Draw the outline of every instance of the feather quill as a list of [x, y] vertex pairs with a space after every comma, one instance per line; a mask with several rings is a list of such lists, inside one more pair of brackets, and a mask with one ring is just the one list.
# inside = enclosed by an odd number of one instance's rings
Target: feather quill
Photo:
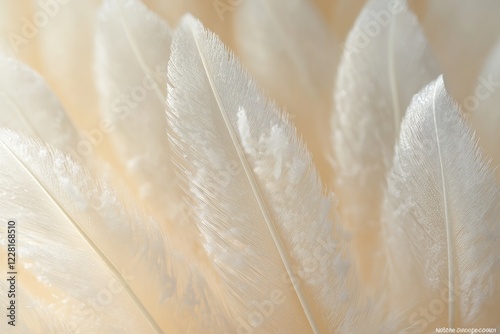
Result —
[[[41, 292], [40, 287], [51, 292], [43, 299], [40, 295], [37, 299], [48, 304], [66, 322], [73, 323], [80, 332], [111, 333], [223, 333], [225, 312], [219, 305], [219, 300], [208, 286], [206, 278], [190, 263], [172, 249], [158, 222], [123, 201], [106, 185], [93, 181], [79, 165], [61, 153], [31, 140], [25, 139], [10, 131], [2, 130], [0, 134], [0, 209], [3, 215], [17, 221], [18, 267], [18, 291], [22, 294], [26, 291]], [[7, 237], [2, 233], [0, 240], [2, 252], [6, 252]], [[18, 305], [23, 308], [29, 307], [28, 303]], [[34, 283], [39, 287], [30, 290]], [[41, 320], [50, 323], [50, 318]], [[19, 321], [29, 321], [21, 317]]]
[[170, 138], [180, 179], [196, 214], [196, 221], [204, 238], [204, 246], [226, 286], [226, 295], [238, 332], [304, 333], [369, 332], [375, 323], [383, 328], [377, 313], [367, 305], [358, 293], [357, 281], [352, 272], [342, 230], [333, 220], [334, 206], [332, 195], [325, 194], [309, 154], [297, 136], [294, 128], [275, 107], [264, 98], [253, 82], [216, 36], [205, 30], [201, 24], [191, 17], [185, 17], [174, 36], [169, 70], [168, 103], [167, 115], [171, 129]]
[[[440, 327], [498, 327], [498, 310], [491, 309], [490, 302], [499, 296], [498, 275], [500, 249], [498, 239], [500, 235], [500, 188], [494, 183], [494, 176], [477, 148], [473, 134], [461, 117], [457, 106], [444, 87], [442, 75], [414, 97], [402, 126], [399, 143], [395, 154], [394, 165], [388, 179], [388, 188], [384, 205], [384, 226], [390, 275], [389, 286], [393, 289], [395, 307], [408, 313], [408, 324], [417, 333]], [[429, 312], [424, 317], [422, 310]]]
[[380, 237], [380, 213], [386, 174], [392, 163], [394, 147], [404, 113], [413, 95], [437, 75], [435, 63], [416, 18], [409, 10], [405, 1], [372, 0], [363, 9], [347, 39], [338, 73], [335, 91], [335, 112], [332, 118], [332, 134], [334, 161], [336, 177], [334, 190], [339, 199], [339, 214], [341, 219], [353, 232], [353, 248], [358, 268], [364, 280], [371, 284], [379, 284], [383, 266], [379, 261]]
[[329, 139], [327, 135], [332, 102], [331, 97], [335, 75], [335, 71], [340, 53], [337, 42], [315, 6], [307, 0], [281, 0], [275, 1], [255, 0], [243, 2], [237, 9], [234, 24], [236, 52], [257, 82], [278, 105], [287, 110], [312, 154], [316, 166], [324, 182], [329, 185], [333, 182], [331, 178], [331, 166], [327, 161], [325, 152], [331, 152]]

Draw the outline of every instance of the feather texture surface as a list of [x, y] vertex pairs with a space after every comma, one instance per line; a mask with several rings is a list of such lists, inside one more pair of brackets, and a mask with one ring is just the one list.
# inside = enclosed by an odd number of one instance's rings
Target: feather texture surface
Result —
[[114, 0], [105, 0], [99, 14], [96, 43], [96, 71], [98, 79], [101, 107], [104, 119], [109, 123], [108, 135], [112, 138], [122, 165], [126, 167], [125, 174], [131, 181], [133, 190], [141, 200], [148, 203], [157, 210], [174, 211], [177, 207], [171, 195], [175, 186], [175, 176], [170, 160], [170, 152], [166, 132], [167, 123], [165, 117], [166, 83], [167, 66], [170, 52], [171, 32], [166, 23], [137, 0], [118, 1]]
[[[0, 134], [1, 179], [0, 208], [5, 216], [17, 221], [18, 267], [18, 286], [21, 294], [38, 293], [37, 300], [44, 302], [57, 312], [68, 326], [75, 326], [80, 332], [113, 333], [167, 333], [205, 332], [222, 333], [221, 320], [225, 317], [218, 299], [208, 287], [207, 280], [198, 270], [195, 264], [187, 263], [180, 254], [173, 250], [159, 223], [128, 203], [124, 202], [106, 185], [92, 180], [81, 167], [66, 156], [50, 148], [23, 138], [13, 132], [2, 130]], [[2, 252], [6, 252], [7, 237], [2, 234], [0, 240]]]
[[[494, 179], [494, 175], [477, 148], [473, 134], [460, 115], [459, 109], [446, 90], [441, 76], [414, 97], [403, 124], [394, 160], [394, 165], [388, 179], [388, 187], [384, 208], [384, 224], [391, 277], [389, 283], [393, 290], [397, 309], [416, 311], [408, 314], [409, 324], [418, 334], [439, 327], [496, 327], [498, 323], [498, 310], [491, 309], [492, 301], [499, 296], [498, 275], [500, 249], [498, 239], [500, 235], [500, 190]], [[421, 311], [430, 309], [429, 316], [424, 316]]]
[[[30, 305], [22, 309], [23, 315], [23, 321], [17, 321], [15, 327], [16, 333], [25, 334], [63, 333], [70, 333], [75, 330], [70, 324], [71, 321], [67, 321], [61, 318], [62, 313], [58, 313], [46, 303], [42, 302], [40, 296], [31, 293], [23, 283], [23, 292], [17, 295], [17, 300], [20, 305]], [[1, 291], [9, 291], [11, 283], [6, 280], [0, 280], [0, 287]], [[8, 325], [5, 321], [0, 324], [0, 329], [3, 333], [7, 333], [12, 330], [12, 326]], [[7, 253], [3, 247], [0, 247], [0, 255], [7, 257]]]
[[[239, 331], [312, 333], [341, 332], [368, 332], [370, 323], [382, 323], [377, 314], [359, 295], [356, 278], [351, 269], [343, 232], [334, 219], [334, 202], [331, 194], [325, 194], [308, 152], [296, 135], [294, 127], [283, 117], [275, 106], [264, 98], [236, 60], [213, 34], [204, 30], [201, 24], [191, 17], [185, 17], [174, 37], [169, 68], [168, 118], [171, 129], [170, 138], [175, 155], [180, 177], [196, 214], [196, 221], [204, 238], [204, 246], [226, 286], [226, 294], [232, 317]], [[262, 318], [254, 317], [255, 311], [264, 312]]]
[[499, 62], [500, 56], [500, 39], [496, 46], [492, 51], [481, 72], [477, 81], [474, 93], [464, 99], [463, 104], [466, 113], [469, 117], [469, 121], [478, 136], [479, 144], [484, 151], [487, 157], [492, 158], [492, 166], [496, 171], [496, 180], [500, 183], [500, 133], [499, 129], [500, 125], [500, 66]]
[[332, 103], [331, 97], [337, 64], [340, 54], [338, 43], [312, 2], [305, 0], [279, 0], [275, 1], [255, 0], [243, 2], [237, 9], [234, 24], [236, 53], [262, 89], [281, 107], [287, 111], [313, 156], [313, 160], [324, 182], [331, 186], [331, 167], [326, 158], [326, 152], [330, 152], [330, 143], [327, 135]]
[[393, 152], [402, 118], [413, 95], [420, 89], [437, 76], [435, 63], [416, 18], [409, 10], [405, 1], [371, 0], [363, 9], [347, 39], [338, 72], [335, 93], [335, 110], [332, 120], [333, 151], [336, 177], [334, 190], [339, 199], [339, 214], [341, 219], [353, 232], [353, 247], [358, 268], [365, 281], [375, 284], [379, 283], [382, 265], [378, 263], [380, 223], [380, 210], [385, 184], [385, 177], [392, 163]]
[[[6, 127], [21, 132], [30, 137], [37, 138], [59, 149], [73, 154], [74, 158], [83, 158], [78, 152], [78, 145], [80, 137], [77, 131], [67, 116], [58, 99], [41, 76], [26, 65], [13, 58], [0, 56], [0, 101], [0, 127]], [[84, 151], [90, 155], [93, 151]]]

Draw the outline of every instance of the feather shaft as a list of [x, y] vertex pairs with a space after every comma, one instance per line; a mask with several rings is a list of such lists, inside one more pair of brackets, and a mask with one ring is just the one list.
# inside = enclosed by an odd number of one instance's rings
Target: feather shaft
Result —
[[[293, 277], [293, 273], [292, 266], [276, 228], [274, 220], [271, 215], [264, 199], [253, 171], [240, 144], [238, 137], [228, 117], [227, 113], [221, 100], [217, 89], [212, 80], [212, 75], [207, 65], [203, 50], [201, 50], [198, 42], [198, 38], [195, 33], [191, 30], [192, 35], [198, 49], [199, 54], [211, 88], [217, 102], [218, 109], [224, 121], [226, 129], [229, 133], [232, 143], [237, 153], [239, 160], [243, 167], [244, 171], [270, 233], [289, 277]], [[304, 295], [301, 289], [298, 285], [294, 285], [295, 290], [313, 331], [316, 334], [320, 333], [318, 327]]]
[[432, 109], [437, 148], [439, 160], [439, 165], [442, 188], [443, 203], [444, 219], [446, 228], [447, 250], [448, 259], [447, 257], [448, 269], [448, 283], [449, 289], [448, 293], [449, 313], [449, 318], [448, 322], [450, 327], [455, 328], [455, 305], [454, 296], [456, 292], [454, 278], [456, 277], [455, 266], [455, 247], [453, 231], [451, 224], [450, 217], [449, 198], [446, 184], [445, 169], [441, 150], [442, 150], [439, 137], [440, 137], [438, 127], [436, 112], [436, 96], [439, 85], [436, 84], [433, 91], [433, 96]]
[[124, 288], [128, 296], [137, 306], [140, 311], [150, 324], [153, 330], [157, 333], [162, 333], [162, 330], [155, 320], [149, 313], [133, 291], [116, 266], [92, 239], [81, 227], [53, 195], [53, 194], [40, 180], [33, 172], [4, 141], [1, 135], [0, 138], [0, 143], [6, 151], [32, 179], [36, 185], [40, 188], [54, 206], [58, 209], [61, 214], [73, 227], [91, 248], [94, 253], [101, 259], [112, 274]]
[[[341, 220], [353, 233], [353, 254], [358, 268], [364, 280], [371, 288], [382, 282], [381, 272], [377, 272], [377, 268], [383, 267], [383, 256], [379, 250], [381, 245], [380, 232], [380, 219], [386, 176], [392, 164], [394, 148], [399, 132], [401, 119], [414, 94], [437, 75], [437, 66], [416, 17], [412, 13], [405, 1], [398, 1], [396, 6], [391, 6], [392, 2], [388, 0], [371, 0], [366, 5], [356, 22], [347, 39], [337, 75], [334, 94], [335, 108], [331, 121], [334, 164], [336, 175], [334, 190], [339, 199], [339, 215]], [[365, 34], [375, 20], [374, 13], [385, 17], [378, 34]], [[360, 42], [360, 36], [368, 36], [364, 43]], [[406, 43], [410, 40], [414, 41], [410, 46]]]
[[[22, 233], [18, 242], [24, 246], [20, 255], [25, 271], [20, 277], [20, 284], [25, 285], [29, 276], [33, 274], [54, 297], [49, 303], [55, 308], [65, 307], [65, 301], [69, 298], [84, 302], [90, 298], [101, 296], [103, 283], [113, 292], [103, 305], [97, 317], [103, 326], [101, 330], [112, 333], [123, 327], [135, 332], [164, 332], [183, 333], [190, 330], [222, 333], [229, 328], [224, 324], [225, 312], [220, 306], [216, 290], [210, 285], [214, 283], [207, 272], [201, 272], [197, 264], [171, 249], [172, 243], [163, 232], [161, 225], [132, 206], [126, 206], [109, 187], [103, 184], [92, 180], [80, 166], [63, 154], [33, 141], [25, 139], [9, 131], [0, 131], [1, 181], [0, 208], [9, 216], [17, 217], [23, 222]], [[85, 329], [90, 332], [95, 324], [85, 323]], [[6, 239], [0, 236], [0, 244], [6, 248]], [[127, 321], [116, 321], [123, 316]]]
[[[170, 130], [169, 136], [178, 170], [178, 175], [195, 214], [194, 218], [202, 236], [203, 245], [221, 279], [226, 282], [224, 293], [233, 313], [232, 319], [247, 319], [255, 304], [272, 302], [269, 296], [276, 292], [287, 302], [275, 304], [264, 322], [246, 324], [260, 331], [274, 332], [281, 330], [305, 333], [317, 333], [353, 330], [357, 332], [367, 331], [354, 309], [363, 309], [367, 318], [383, 323], [382, 310], [372, 310], [370, 301], [361, 295], [354, 271], [349, 269], [350, 261], [347, 243], [342, 239], [343, 231], [334, 221], [333, 194], [325, 194], [309, 153], [296, 134], [295, 129], [277, 107], [265, 99], [254, 83], [218, 39], [193, 18], [188, 17], [183, 20], [174, 36], [169, 66], [167, 115]], [[241, 321], [235, 326], [244, 326]]]
[[491, 309], [492, 300], [498, 296], [498, 289], [495, 285], [497, 255], [499, 250], [500, 228], [497, 223], [500, 216], [500, 190], [494, 181], [494, 174], [477, 148], [474, 136], [460, 115], [459, 109], [444, 87], [443, 78], [439, 77], [415, 96], [404, 119], [392, 169], [389, 174], [383, 209], [383, 223], [389, 268], [387, 284], [394, 289], [393, 306], [406, 311], [430, 305], [438, 297], [447, 306], [424, 323], [417, 321], [411, 325], [418, 327], [417, 332], [423, 332], [427, 327], [492, 326], [496, 321]]

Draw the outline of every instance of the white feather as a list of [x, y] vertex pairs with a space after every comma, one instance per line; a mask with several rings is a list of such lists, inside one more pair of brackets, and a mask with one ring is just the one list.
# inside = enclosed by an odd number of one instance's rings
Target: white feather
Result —
[[[363, 298], [358, 295], [357, 281], [351, 269], [344, 234], [334, 220], [334, 201], [331, 194], [325, 194], [309, 154], [296, 135], [294, 127], [280, 114], [276, 107], [264, 98], [233, 56], [229, 54], [217, 37], [204, 29], [200, 23], [188, 16], [181, 23], [174, 37], [169, 67], [168, 118], [172, 132], [170, 137], [181, 179], [197, 215], [196, 221], [204, 237], [204, 245], [225, 285], [228, 305], [238, 330], [243, 331], [298, 333], [369, 332], [374, 324], [383, 329], [379, 314], [362, 303]], [[261, 311], [262, 319], [254, 315]], [[259, 310], [265, 304], [266, 311]]]
[[[93, 181], [81, 167], [66, 156], [50, 148], [3, 129], [0, 133], [0, 209], [3, 215], [17, 222], [18, 293], [37, 293], [40, 302], [49, 304], [66, 324], [74, 326], [82, 333], [198, 333], [202, 332], [221, 333], [225, 312], [207, 284], [206, 272], [201, 274], [194, 263], [190, 263], [172, 249], [158, 222], [123, 201], [106, 185]], [[18, 322], [30, 321], [22, 315], [29, 304], [18, 304]], [[0, 240], [2, 251], [6, 253], [7, 237], [2, 233]], [[43, 319], [46, 325], [51, 319]], [[43, 297], [42, 290], [49, 292]]]
[[334, 189], [339, 198], [339, 212], [341, 219], [353, 232], [353, 245], [358, 268], [365, 280], [371, 284], [378, 283], [384, 267], [377, 258], [379, 254], [380, 210], [385, 184], [385, 177], [392, 163], [393, 150], [404, 113], [413, 95], [426, 84], [438, 75], [434, 61], [416, 18], [409, 10], [405, 1], [372, 0], [366, 6], [358, 18], [346, 42], [343, 56], [338, 73], [335, 92], [335, 111], [332, 121], [335, 172], [336, 176]]
[[167, 66], [170, 52], [171, 34], [167, 24], [137, 0], [118, 1], [114, 0], [105, 0], [100, 11], [98, 23], [96, 43], [96, 69], [103, 118], [110, 123], [109, 136], [113, 139], [121, 164], [126, 167], [125, 173], [132, 182], [132, 188], [139, 198], [159, 211], [174, 211], [177, 203], [172, 201], [175, 184], [175, 176], [170, 160], [169, 144], [166, 135], [167, 123], [165, 117], [166, 82]]
[[458, 108], [445, 89], [442, 76], [424, 88], [413, 100], [402, 126], [399, 143], [396, 150], [393, 168], [388, 179], [388, 187], [384, 208], [384, 221], [390, 272], [389, 286], [393, 289], [395, 307], [408, 314], [409, 326], [419, 333], [439, 327], [498, 327], [498, 309], [489, 308], [496, 295], [498, 307], [499, 288], [498, 283], [500, 245], [498, 241], [500, 234], [500, 189], [495, 183], [493, 174], [478, 150], [474, 136], [461, 117]]
[[41, 76], [23, 63], [10, 57], [0, 56], [0, 126], [9, 128], [21, 132], [30, 137], [39, 139], [73, 155], [73, 157], [81, 160], [91, 155], [92, 151], [77, 147], [81, 138], [71, 122], [67, 117], [58, 99]]
[[254, 0], [244, 2], [237, 8], [234, 23], [236, 52], [262, 89], [283, 108], [287, 110], [313, 156], [314, 161], [324, 182], [331, 186], [331, 166], [327, 161], [326, 156], [330, 149], [328, 126], [331, 113], [331, 98], [336, 68], [340, 54], [338, 43], [330, 32], [321, 15], [309, 0], [278, 0], [274, 1]]

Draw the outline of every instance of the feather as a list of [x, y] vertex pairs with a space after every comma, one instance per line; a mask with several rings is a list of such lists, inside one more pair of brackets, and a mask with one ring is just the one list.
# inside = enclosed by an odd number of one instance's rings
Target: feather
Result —
[[46, 82], [40, 75], [18, 60], [0, 55], [0, 111], [0, 126], [9, 128], [23, 133], [28, 136], [42, 140], [61, 150], [71, 153], [73, 157], [80, 160], [91, 155], [91, 148], [79, 147], [80, 136], [67, 116], [58, 99], [48, 86]]
[[171, 44], [171, 32], [166, 23], [137, 0], [118, 1], [114, 0], [105, 0], [100, 11], [96, 41], [96, 70], [103, 114], [103, 118], [109, 122], [111, 130], [109, 134], [117, 151], [123, 172], [133, 194], [139, 202], [153, 209], [156, 214], [164, 223], [167, 233], [174, 235], [175, 248], [180, 250], [190, 258], [197, 256], [197, 261], [206, 262], [204, 254], [199, 251], [198, 232], [190, 220], [190, 213], [184, 205], [178, 187], [166, 132], [167, 122], [165, 115], [166, 101], [166, 76]]
[[327, 161], [325, 153], [331, 151], [327, 134], [332, 102], [331, 97], [335, 75], [335, 71], [340, 53], [338, 45], [317, 9], [307, 0], [281, 0], [275, 1], [256, 0], [243, 2], [237, 9], [234, 24], [236, 53], [262, 88], [282, 107], [289, 113], [313, 156], [314, 161], [324, 182], [331, 185], [331, 166]]
[[[93, 181], [79, 165], [60, 152], [3, 129], [0, 133], [0, 209], [5, 217], [10, 217], [17, 222], [18, 291], [22, 294], [35, 292], [39, 301], [50, 305], [49, 309], [60, 315], [66, 325], [70, 325], [85, 333], [198, 333], [202, 332], [223, 333], [220, 319], [225, 316], [218, 299], [208, 286], [206, 273], [201, 274], [194, 263], [190, 263], [172, 249], [158, 222], [122, 200], [106, 185]], [[0, 237], [0, 246], [6, 254], [7, 238], [3, 233]], [[17, 315], [22, 315], [29, 304], [18, 304], [21, 309]], [[40, 296], [42, 288], [51, 293], [44, 297]], [[17, 318], [21, 322], [32, 320], [22, 316]], [[50, 319], [42, 319], [45, 324], [50, 323]]]
[[336, 176], [334, 191], [339, 198], [339, 212], [341, 220], [353, 231], [353, 245], [358, 268], [364, 280], [371, 285], [379, 283], [383, 266], [377, 258], [379, 254], [380, 211], [386, 174], [391, 166], [394, 148], [401, 120], [412, 96], [421, 88], [437, 76], [434, 60], [415, 16], [410, 12], [405, 1], [395, 3], [385, 0], [372, 0], [365, 6], [347, 40], [338, 73], [335, 92], [335, 112], [332, 119], [334, 165]]
[[391, 274], [389, 284], [393, 290], [396, 309], [408, 312], [409, 324], [419, 333], [439, 327], [498, 327], [498, 309], [487, 309], [496, 294], [496, 308], [499, 294], [498, 276], [500, 249], [498, 239], [500, 235], [500, 188], [494, 183], [494, 176], [478, 149], [473, 134], [461, 117], [458, 108], [447, 92], [441, 76], [426, 87], [412, 101], [403, 124], [392, 170], [388, 178], [388, 187], [384, 208], [384, 227], [389, 266]]
[[[35, 0], [37, 17], [42, 18], [33, 43], [38, 42], [40, 48], [41, 72], [56, 92], [71, 119], [82, 128], [90, 132], [99, 128], [98, 107], [92, 67], [93, 45], [92, 46], [96, 13], [100, 0], [72, 1], [57, 1]], [[96, 148], [106, 154], [104, 145], [96, 145]], [[43, 21], [44, 16], [48, 21]]]
[[165, 134], [167, 123], [165, 118], [166, 74], [170, 50], [171, 34], [168, 25], [137, 0], [118, 1], [114, 0], [105, 0], [100, 11], [97, 30], [96, 45], [96, 70], [103, 118], [109, 123], [109, 135], [112, 139], [122, 165], [126, 166], [125, 173], [132, 183], [132, 188], [140, 200], [147, 202], [155, 209], [165, 211], [174, 211], [177, 203], [172, 200], [175, 187], [175, 174], [171, 165], [168, 140]]
[[228, 307], [239, 333], [259, 332], [282, 333], [295, 333], [370, 332], [374, 323], [383, 328], [379, 314], [364, 303], [366, 299], [359, 295], [356, 280], [352, 273], [343, 233], [338, 224], [333, 222], [334, 202], [331, 194], [324, 194], [310, 155], [299, 139], [293, 126], [278, 111], [277, 107], [265, 99], [234, 57], [224, 47], [217, 37], [204, 29], [200, 23], [191, 17], [185, 17], [174, 36], [168, 76], [167, 116], [171, 130], [169, 134], [181, 181], [196, 215], [195, 219], [204, 238], [204, 246], [225, 285]]
[[[51, 293], [38, 286], [33, 287], [33, 284], [22, 284], [22, 290], [16, 289], [16, 312], [17, 317], [15, 321], [10, 324], [11, 318], [7, 318], [7, 321], [0, 322], [0, 330], [3, 333], [10, 333], [15, 327], [16, 333], [27, 334], [62, 333], [74, 333], [77, 328], [72, 326], [71, 320], [64, 320], [64, 314], [56, 312], [50, 304], [43, 301], [46, 296], [41, 297], [40, 289], [47, 293]], [[6, 273], [7, 280], [0, 280], [0, 287], [1, 291], [9, 291], [10, 287], [10, 283], [7, 279], [11, 277]], [[0, 247], [0, 254], [3, 258], [7, 258], [7, 253], [4, 247]], [[19, 306], [22, 306], [22, 316], [19, 316]], [[26, 276], [22, 280], [26, 283]], [[66, 302], [70, 302], [69, 297]]]
[[499, 130], [500, 124], [500, 66], [499, 62], [500, 56], [500, 39], [496, 46], [491, 53], [481, 72], [473, 95], [471, 95], [464, 99], [463, 104], [468, 115], [471, 126], [476, 132], [479, 142], [479, 144], [484, 151], [485, 155], [492, 159], [492, 165], [496, 170], [496, 180], [500, 183], [500, 153], [498, 148], [500, 147], [500, 132]]

